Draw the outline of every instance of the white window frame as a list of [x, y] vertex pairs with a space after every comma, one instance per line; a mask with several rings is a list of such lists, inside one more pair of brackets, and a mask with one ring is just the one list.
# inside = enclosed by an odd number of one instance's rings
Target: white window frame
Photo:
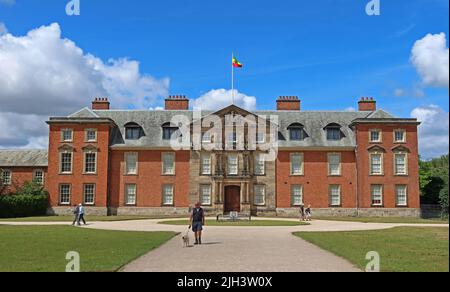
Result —
[[202, 135], [202, 143], [205, 144], [211, 144], [212, 142], [212, 134], [209, 132], [203, 132]]
[[[93, 183], [87, 183], [83, 185], [83, 199], [84, 205], [93, 206], [95, 205], [96, 193], [96, 185]], [[92, 186], [92, 202], [88, 202], [87, 199], [87, 195], [86, 191], [88, 186]]]
[[[407, 207], [408, 205], [409, 198], [408, 197], [408, 185], [397, 185], [395, 186], [396, 202], [396, 206], [399, 207]], [[400, 195], [399, 191], [401, 187], [404, 191], [405, 202], [404, 204], [400, 204], [399, 195]]]
[[[135, 206], [137, 203], [137, 184], [125, 184], [125, 202], [124, 202], [126, 206]], [[129, 196], [134, 196], [134, 199], [131, 203], [129, 199], [131, 197]], [[134, 191], [134, 195], [132, 192], [129, 191], [132, 190]], [[130, 189], [131, 186], [134, 189]]]
[[[303, 176], [304, 174], [304, 153], [291, 153], [290, 156], [290, 172], [291, 176]], [[300, 159], [299, 162], [300, 163], [299, 168], [299, 172], [295, 172], [294, 169], [294, 162], [295, 157], [297, 157]]]
[[[329, 188], [329, 203], [331, 207], [340, 207], [342, 204], [342, 189], [341, 185], [330, 185]], [[334, 199], [335, 195], [333, 192], [337, 187], [338, 193], [338, 201], [339, 201], [336, 205], [333, 201], [333, 197]]]
[[[41, 169], [37, 169], [33, 170], [33, 181], [40, 185], [44, 185], [45, 179], [45, 172]], [[36, 181], [36, 175], [37, 173], [41, 173], [42, 174], [41, 181], [41, 182]]]
[[[85, 132], [85, 141], [88, 142], [97, 142], [98, 140], [98, 130], [96, 129], [86, 129]], [[92, 139], [89, 138], [89, 132], [94, 132], [95, 137]]]
[[[207, 175], [207, 176], [212, 174], [212, 155], [209, 153], [203, 153], [201, 156], [201, 175]], [[208, 161], [207, 162], [207, 163], [204, 162]]]
[[[384, 153], [378, 152], [373, 152], [369, 154], [369, 171], [371, 176], [383, 176], [384, 174]], [[380, 173], [375, 173], [374, 170], [373, 165], [374, 167], [373, 158], [375, 156], [380, 156], [381, 161], [380, 164]]]
[[[72, 189], [72, 185], [70, 184], [66, 184], [62, 183], [64, 184], [59, 184], [59, 191], [58, 189], [59, 194], [58, 195], [59, 197], [58, 202], [59, 200], [59, 205], [65, 206], [66, 205], [71, 205]], [[62, 191], [63, 185], [64, 187], [68, 186], [68, 194], [63, 194], [68, 196], [68, 201], [62, 201], [63, 197]]]
[[[162, 205], [165, 206], [174, 206], [174, 185], [172, 184], [164, 184], [162, 188]], [[169, 188], [171, 193], [170, 196], [165, 192], [168, 190], [169, 190]], [[166, 200], [169, 196], [170, 200], [168, 201]]]
[[[291, 202], [292, 206], [296, 207], [301, 206], [304, 204], [304, 190], [303, 185], [292, 185], [291, 188]], [[302, 202], [295, 202], [295, 191], [297, 187], [300, 191], [300, 201]]]
[[[12, 184], [12, 171], [9, 169], [2, 169], [2, 177], [0, 178], [3, 185], [7, 186], [11, 186]], [[7, 180], [5, 180], [5, 174], [8, 174], [8, 176]]]
[[[83, 172], [83, 174], [91, 175], [93, 174], [97, 174], [97, 173], [98, 155], [96, 151], [85, 151], [83, 155], [84, 155]], [[87, 159], [87, 155], [94, 155], [95, 160], [94, 163], [94, 171], [87, 171], [88, 162]]]
[[[59, 164], [60, 174], [65, 174], [65, 175], [69, 174], [73, 174], [73, 167], [74, 155], [73, 151], [62, 151], [59, 153], [60, 159]], [[70, 154], [70, 171], [63, 171], [63, 167], [64, 163], [63, 158], [64, 154]]]
[[[407, 142], [407, 137], [406, 133], [407, 133], [405, 129], [395, 129], [393, 132], [393, 137], [394, 143], [400, 143], [402, 144]], [[401, 132], [402, 134], [403, 139], [401, 140], [397, 140], [397, 133], [398, 133]]]
[[[370, 189], [371, 195], [371, 205], [375, 207], [379, 207], [383, 206], [384, 202], [384, 186], [380, 184], [374, 184], [373, 186], [372, 184]], [[375, 195], [374, 191], [376, 187], [380, 187], [381, 193], [382, 194], [378, 194], [381, 196], [380, 201], [380, 203], [374, 203], [375, 199]]]
[[[139, 161], [139, 156], [138, 152], [127, 152], [125, 153], [124, 154], [124, 175], [128, 176], [133, 175], [138, 175], [139, 171], [138, 170]], [[135, 167], [134, 171], [129, 171], [129, 157], [135, 157]]]
[[[227, 171], [228, 175], [237, 176], [239, 173], [239, 156], [236, 154], [231, 154], [227, 156]], [[236, 162], [231, 163], [232, 160]], [[232, 169], [232, 167], [235, 167], [235, 169]]]
[[[73, 142], [74, 140], [74, 133], [73, 129], [67, 128], [63, 128], [65, 129], [61, 129], [61, 141], [64, 142]], [[70, 139], [65, 139], [65, 134], [66, 132], [70, 132]]]
[[[257, 206], [265, 206], [266, 204], [266, 185], [260, 184], [255, 184], [254, 187], [254, 205]], [[260, 198], [261, 200], [259, 203], [257, 198]]]
[[[328, 156], [328, 172], [329, 176], [342, 176], [342, 154], [340, 153], [329, 153]], [[332, 173], [332, 160], [333, 156], [334, 156], [338, 157], [339, 161], [338, 169], [338, 173]]]
[[[393, 156], [394, 161], [393, 166], [394, 164], [394, 175], [397, 176], [408, 176], [409, 171], [408, 173], [409, 164], [408, 162], [409, 158], [408, 153], [402, 152], [395, 152]], [[398, 172], [398, 168], [397, 157], [402, 155], [403, 157], [404, 155], [404, 163], [405, 171], [404, 173], [400, 173]]]
[[[162, 174], [165, 176], [174, 176], [176, 173], [176, 154], [172, 152], [166, 152], [162, 153]], [[172, 166], [168, 168], [166, 157], [172, 157], [172, 162], [171, 160]], [[171, 171], [167, 171], [170, 170], [171, 168]]]
[[265, 176], [266, 174], [266, 166], [265, 155], [260, 153], [256, 153], [254, 157], [254, 175], [259, 176]]
[[[373, 129], [369, 130], [369, 142], [372, 143], [382, 143], [383, 139], [382, 134], [383, 136], [383, 133], [381, 129]], [[372, 136], [373, 133], [377, 133], [378, 135], [378, 140], [374, 140]]]
[[[207, 206], [211, 206], [212, 204], [212, 186], [209, 184], [201, 184], [200, 187], [200, 201], [202, 205]], [[205, 191], [206, 189], [208, 193], [206, 194], [205, 195]], [[207, 200], [204, 199], [207, 198]]]
[[257, 132], [256, 135], [256, 143], [260, 144], [264, 144], [266, 141], [266, 133], [262, 132]]

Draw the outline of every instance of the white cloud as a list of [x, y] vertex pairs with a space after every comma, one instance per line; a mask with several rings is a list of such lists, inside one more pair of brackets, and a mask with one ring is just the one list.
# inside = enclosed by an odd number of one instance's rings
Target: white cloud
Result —
[[449, 113], [445, 111], [437, 105], [431, 105], [417, 108], [412, 111], [411, 116], [418, 119], [422, 123], [419, 129], [419, 142], [421, 156], [426, 159], [437, 157], [449, 153]]
[[[199, 108], [203, 110], [218, 110], [225, 107], [229, 106], [233, 103], [232, 90], [220, 89], [215, 89], [217, 90], [212, 90], [196, 99], [192, 103], [194, 107]], [[252, 111], [256, 109], [256, 97], [252, 96], [249, 96], [234, 90], [235, 100], [235, 104], [240, 107], [247, 110]]]
[[412, 50], [411, 57], [411, 61], [416, 68], [417, 71], [421, 77], [425, 85], [439, 87], [449, 87], [449, 49], [448, 47], [445, 33], [439, 34], [429, 34], [422, 39], [416, 42]]
[[[151, 107], [168, 94], [169, 78], [158, 80], [151, 76], [140, 73], [140, 62], [124, 59], [112, 59], [104, 63], [100, 58], [86, 53], [71, 40], [61, 38], [61, 30], [59, 25], [55, 23], [48, 26], [43, 26], [31, 31], [25, 36], [14, 36], [10, 34], [0, 35], [0, 117], [4, 122], [7, 117], [28, 121], [31, 116], [40, 127], [37, 132], [27, 132], [28, 139], [18, 138], [16, 140], [9, 138], [6, 133], [0, 134], [0, 147], [22, 147], [40, 139], [37, 133], [42, 133], [47, 127], [44, 121], [50, 116], [68, 114], [89, 105], [94, 96], [109, 96], [113, 108], [132, 108], [145, 109]], [[17, 133], [26, 132], [28, 125], [18, 121]], [[36, 115], [42, 118], [37, 120]], [[13, 123], [14, 119], [8, 122]]]
[[8, 31], [6, 25], [4, 23], [0, 22], [0, 36], [4, 35], [4, 34], [8, 33]]
[[16, 1], [14, 0], [0, 0], [0, 4], [8, 5], [9, 6], [14, 5]]
[[350, 112], [356, 112], [357, 111], [356, 108], [352, 107], [349, 107], [347, 108], [343, 111]]

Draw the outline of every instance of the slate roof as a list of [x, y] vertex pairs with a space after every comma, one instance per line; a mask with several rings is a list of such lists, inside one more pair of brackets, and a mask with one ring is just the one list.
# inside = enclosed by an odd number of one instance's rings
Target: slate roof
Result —
[[[357, 146], [354, 134], [350, 127], [354, 120], [372, 118], [396, 119], [392, 115], [381, 110], [374, 113], [370, 112], [350, 112], [344, 111], [340, 112], [300, 111], [255, 111], [254, 114], [267, 116], [274, 115], [278, 116], [279, 131], [280, 133], [279, 148], [309, 147], [318, 147], [348, 148]], [[93, 113], [101, 118], [107, 118], [113, 120], [117, 126], [113, 129], [111, 137], [111, 147], [116, 148], [133, 148], [137, 147], [150, 148], [163, 148], [170, 147], [170, 142], [162, 140], [162, 125], [171, 121], [172, 117], [176, 115], [183, 115], [192, 121], [193, 117], [193, 111], [166, 111], [164, 110], [158, 111], [112, 110], [93, 111]], [[136, 141], [124, 140], [125, 125], [129, 123], [137, 123], [143, 128], [144, 134], [142, 138]], [[290, 141], [289, 136], [288, 127], [295, 123], [299, 123], [305, 126], [305, 130], [309, 136], [303, 141]], [[335, 123], [340, 125], [344, 137], [338, 141], [328, 141], [326, 138], [325, 126]], [[212, 113], [211, 111], [204, 111], [202, 117]]]
[[48, 167], [48, 150], [0, 150], [0, 167]]

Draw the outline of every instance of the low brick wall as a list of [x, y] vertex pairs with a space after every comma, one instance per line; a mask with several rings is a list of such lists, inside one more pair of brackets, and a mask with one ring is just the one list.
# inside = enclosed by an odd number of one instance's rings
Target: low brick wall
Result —
[[[47, 210], [47, 215], [54, 216], [54, 215], [63, 216], [70, 216], [74, 215], [74, 208], [72, 207], [53, 207]], [[103, 207], [85, 207], [85, 215], [88, 216], [106, 216], [108, 215], [107, 208]]]

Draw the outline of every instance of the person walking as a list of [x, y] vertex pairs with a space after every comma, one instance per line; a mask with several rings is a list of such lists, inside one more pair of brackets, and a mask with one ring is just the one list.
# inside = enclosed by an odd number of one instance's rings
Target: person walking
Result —
[[194, 208], [191, 215], [190, 220], [190, 229], [192, 226], [192, 231], [194, 232], [195, 236], [195, 245], [201, 245], [202, 243], [202, 239], [203, 227], [205, 224], [205, 217], [203, 208], [201, 208], [201, 204], [197, 203]]
[[74, 205], [74, 209], [73, 212], [74, 216], [74, 220], [72, 224], [73, 227], [76, 223], [80, 222], [79, 221], [79, 207], [78, 205]]
[[308, 205], [307, 209], [305, 210], [306, 220], [307, 221], [312, 221], [312, 214], [311, 205]]
[[300, 207], [300, 220], [301, 222], [305, 221], [305, 211], [304, 204], [301, 204]]
[[78, 226], [82, 225], [81, 224], [81, 220], [84, 224], [85, 225], [87, 225], [84, 217], [85, 213], [85, 209], [83, 205], [81, 204], [78, 205], [79, 209], [78, 222]]

